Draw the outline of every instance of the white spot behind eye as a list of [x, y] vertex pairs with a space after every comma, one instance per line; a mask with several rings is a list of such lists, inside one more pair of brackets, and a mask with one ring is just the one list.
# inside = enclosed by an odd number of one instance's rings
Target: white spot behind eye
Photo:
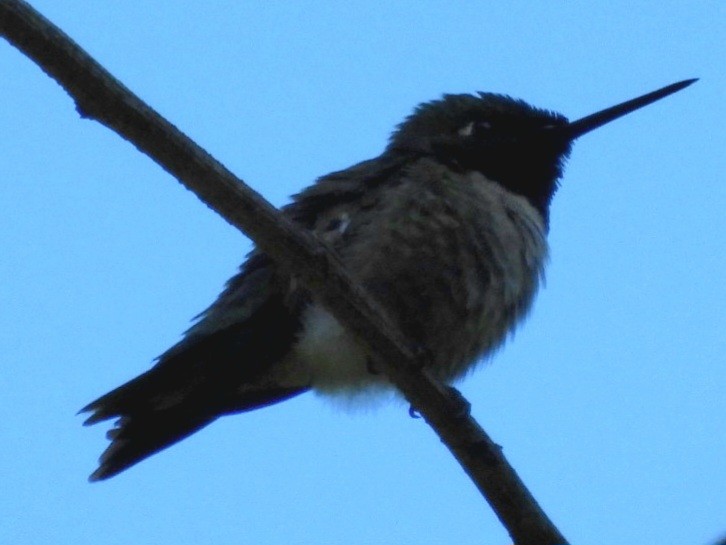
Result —
[[460, 136], [471, 136], [474, 132], [474, 122], [470, 122], [465, 126], [461, 128], [457, 131]]
[[488, 131], [492, 129], [492, 123], [483, 119], [482, 121], [473, 121], [469, 123], [460, 129], [459, 128], [458, 135], [466, 137], [472, 136], [478, 131]]
[[350, 217], [348, 213], [342, 213], [339, 218], [340, 219], [340, 223], [337, 230], [341, 234], [345, 233], [350, 224]]

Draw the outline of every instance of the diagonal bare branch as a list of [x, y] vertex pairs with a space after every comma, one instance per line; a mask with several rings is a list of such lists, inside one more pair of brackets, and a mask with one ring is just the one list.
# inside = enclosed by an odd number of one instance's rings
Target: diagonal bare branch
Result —
[[452, 398], [445, 386], [435, 383], [421, 371], [424, 355], [415, 354], [396, 327], [387, 320], [380, 308], [353, 282], [332, 253], [309, 233], [298, 229], [271, 205], [119, 82], [66, 35], [25, 2], [18, 0], [0, 0], [0, 35], [30, 58], [71, 95], [81, 116], [96, 120], [118, 133], [150, 157], [231, 224], [246, 234], [275, 260], [296, 271], [300, 279], [347, 327], [358, 335], [378, 358], [381, 367], [413, 406], [435, 430], [488, 501], [517, 545], [564, 545], [566, 540], [541, 509], [496, 445], [470, 415], [461, 415], [461, 402]]

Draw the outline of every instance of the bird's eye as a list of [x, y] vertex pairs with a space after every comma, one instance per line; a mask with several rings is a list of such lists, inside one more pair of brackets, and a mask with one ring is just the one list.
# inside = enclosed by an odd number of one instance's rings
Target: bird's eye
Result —
[[465, 137], [482, 134], [487, 132], [492, 129], [492, 123], [487, 120], [471, 121], [466, 125], [458, 130], [458, 134]]

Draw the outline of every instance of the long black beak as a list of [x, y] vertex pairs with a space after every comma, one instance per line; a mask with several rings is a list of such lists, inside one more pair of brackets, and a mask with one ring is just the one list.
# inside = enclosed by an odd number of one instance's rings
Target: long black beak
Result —
[[681, 90], [697, 81], [697, 78], [672, 84], [655, 91], [589, 115], [578, 120], [569, 123], [561, 128], [564, 137], [571, 141], [586, 133], [614, 120]]

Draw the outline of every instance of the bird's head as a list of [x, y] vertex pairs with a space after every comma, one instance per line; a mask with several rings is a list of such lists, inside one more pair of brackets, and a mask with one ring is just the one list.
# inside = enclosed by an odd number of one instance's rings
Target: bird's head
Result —
[[508, 96], [488, 93], [446, 95], [441, 99], [419, 105], [407, 119], [399, 125], [391, 137], [386, 151], [392, 153], [410, 153], [428, 155], [458, 171], [478, 171], [487, 178], [524, 197], [547, 218], [550, 202], [556, 189], [573, 141], [580, 136], [615, 119], [686, 87], [697, 80], [685, 80], [572, 122], [562, 115], [548, 110], [533, 107], [523, 101]]

